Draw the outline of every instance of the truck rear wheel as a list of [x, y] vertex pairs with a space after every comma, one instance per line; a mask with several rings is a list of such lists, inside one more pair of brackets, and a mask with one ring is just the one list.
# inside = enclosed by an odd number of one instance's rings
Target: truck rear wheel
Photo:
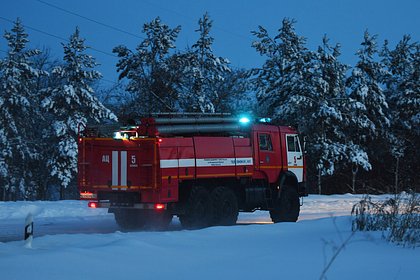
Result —
[[230, 189], [226, 187], [218, 187], [212, 191], [210, 196], [211, 208], [212, 212], [211, 213], [211, 225], [220, 225], [225, 226], [237, 224], [236, 223], [238, 216], [238, 202], [235, 193]]
[[129, 230], [142, 228], [146, 224], [148, 217], [147, 218], [148, 214], [141, 210], [133, 209], [116, 209], [114, 212], [115, 219], [118, 225], [123, 229]]
[[206, 227], [209, 225], [210, 209], [209, 196], [209, 192], [203, 187], [193, 187], [190, 192], [187, 200], [185, 206], [185, 210], [184, 214], [178, 216], [183, 227], [189, 229], [196, 229]]
[[172, 213], [171, 213], [167, 211], [157, 211], [150, 213], [149, 222], [146, 224], [150, 224], [150, 226], [154, 229], [160, 230], [164, 230], [168, 227], [171, 222], [173, 217]]
[[274, 223], [283, 222], [296, 222], [298, 218], [300, 210], [300, 205], [298, 193], [296, 188], [288, 186], [284, 186], [280, 194], [279, 198], [274, 199], [274, 203], [273, 208], [270, 212], [270, 217]]

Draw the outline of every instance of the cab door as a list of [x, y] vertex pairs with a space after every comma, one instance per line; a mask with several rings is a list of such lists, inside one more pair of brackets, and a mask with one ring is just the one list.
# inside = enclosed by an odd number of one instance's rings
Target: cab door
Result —
[[303, 154], [300, 143], [299, 138], [297, 134], [286, 134], [287, 156], [287, 169], [293, 173], [294, 173], [297, 178], [298, 182], [302, 182], [303, 180]]
[[273, 147], [271, 137], [272, 136], [268, 133], [258, 133], [258, 137], [259, 157], [259, 165], [261, 169], [267, 168], [268, 166], [272, 165], [272, 161]]
[[281, 170], [280, 147], [278, 134], [273, 133], [269, 132], [258, 132], [258, 161], [256, 164], [260, 170], [266, 174], [266, 177], [270, 183], [274, 182], [277, 180]]

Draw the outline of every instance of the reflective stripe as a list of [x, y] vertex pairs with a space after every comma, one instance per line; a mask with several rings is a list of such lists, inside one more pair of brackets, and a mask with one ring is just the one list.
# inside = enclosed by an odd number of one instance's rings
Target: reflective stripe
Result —
[[121, 186], [126, 186], [127, 184], [127, 151], [121, 151]]
[[113, 186], [117, 186], [118, 184], [118, 151], [112, 151], [112, 184]]
[[195, 166], [199, 167], [220, 166], [236, 166], [253, 165], [253, 157], [247, 157], [245, 158], [215, 158], [193, 159], [195, 158], [189, 159], [176, 159], [160, 160], [160, 167], [163, 168], [193, 167]]
[[195, 165], [195, 160], [194, 158], [192, 159], [179, 159], [179, 167], [194, 167]]
[[178, 166], [178, 159], [171, 159], [169, 160], [160, 160], [160, 167], [163, 168], [177, 168]]

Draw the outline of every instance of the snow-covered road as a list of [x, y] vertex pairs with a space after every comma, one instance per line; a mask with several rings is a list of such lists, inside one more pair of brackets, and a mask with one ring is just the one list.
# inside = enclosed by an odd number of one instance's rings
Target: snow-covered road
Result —
[[[87, 202], [81, 201], [62, 201], [46, 202], [37, 201], [35, 202], [0, 202], [0, 242], [4, 242], [22, 240], [23, 236], [24, 220], [28, 213], [34, 214], [34, 233], [35, 237], [58, 234], [91, 233], [109, 233], [116, 232], [121, 230], [115, 222], [113, 214], [108, 214], [106, 210], [102, 209], [93, 209], [87, 208]], [[349, 215], [353, 204], [359, 200], [361, 196], [354, 196], [350, 195], [342, 196], [321, 196], [313, 195], [308, 198], [304, 198], [304, 203], [301, 209], [301, 213], [299, 221], [329, 217], [334, 216], [342, 216]], [[267, 224], [272, 222], [267, 211], [257, 211], [253, 213], [240, 213], [237, 224], [239, 225], [250, 224]], [[173, 231], [182, 230], [179, 220], [175, 217], [167, 231]]]

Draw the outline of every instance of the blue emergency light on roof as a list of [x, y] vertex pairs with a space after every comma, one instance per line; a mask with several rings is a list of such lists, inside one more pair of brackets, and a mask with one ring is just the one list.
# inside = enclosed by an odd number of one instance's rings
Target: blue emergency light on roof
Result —
[[271, 122], [271, 118], [261, 118], [260, 117], [259, 122], [264, 123], [270, 123]]
[[241, 117], [239, 120], [240, 123], [243, 124], [248, 124], [250, 121], [250, 119], [246, 117]]

